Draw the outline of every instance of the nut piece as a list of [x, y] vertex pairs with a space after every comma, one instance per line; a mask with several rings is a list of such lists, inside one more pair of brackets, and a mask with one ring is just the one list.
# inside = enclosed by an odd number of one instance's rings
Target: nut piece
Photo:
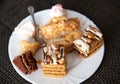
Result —
[[56, 52], [57, 58], [61, 58], [61, 55], [59, 51], [57, 54]]
[[93, 39], [95, 38], [95, 35], [91, 34], [88, 34], [88, 38]]
[[92, 41], [91, 39], [87, 38], [86, 37], [86, 42], [90, 44]]
[[58, 61], [59, 63], [60, 64], [64, 64], [64, 58], [62, 58]]
[[90, 32], [84, 31], [84, 35], [91, 39], [94, 39], [95, 37], [95, 35]]

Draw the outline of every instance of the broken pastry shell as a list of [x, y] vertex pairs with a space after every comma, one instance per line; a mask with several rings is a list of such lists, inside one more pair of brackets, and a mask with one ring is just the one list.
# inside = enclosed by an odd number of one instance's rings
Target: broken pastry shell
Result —
[[20, 44], [22, 51], [22, 53], [29, 52], [27, 51], [32, 51], [33, 55], [34, 56], [39, 49], [40, 47], [40, 43], [38, 42], [29, 42], [24, 40], [20, 40]]

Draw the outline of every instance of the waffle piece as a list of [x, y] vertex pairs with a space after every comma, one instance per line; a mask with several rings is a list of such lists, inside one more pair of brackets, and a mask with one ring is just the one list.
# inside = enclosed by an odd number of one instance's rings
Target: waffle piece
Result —
[[38, 42], [30, 42], [23, 40], [21, 40], [20, 43], [20, 45], [22, 49], [22, 53], [29, 52], [27, 51], [32, 51], [33, 55], [34, 56], [37, 51], [38, 51], [40, 47], [40, 43]]
[[66, 75], [67, 73], [66, 61], [66, 57], [64, 49], [64, 47], [56, 46], [52, 44], [53, 45], [50, 45], [46, 47], [44, 47], [43, 54], [44, 52], [44, 57], [42, 63], [42, 67], [43, 73], [45, 76], [56, 77], [62, 77]]
[[53, 65], [49, 65], [45, 64], [47, 65], [41, 65], [43, 66], [42, 71], [43, 69], [43, 73], [45, 76], [56, 77], [64, 77], [67, 73], [66, 66], [64, 64], [60, 65], [61, 64]]
[[33, 56], [32, 57], [32, 52], [30, 51], [28, 52], [27, 52], [21, 55], [16, 57], [13, 61], [14, 64], [25, 74], [29, 74], [37, 69], [37, 63]]
[[84, 57], [88, 57], [95, 53], [95, 51], [97, 51], [104, 42], [102, 36], [102, 34], [97, 28], [90, 26], [88, 27], [87, 27], [83, 33], [83, 36], [81, 38], [74, 41], [73, 41], [75, 49], [79, 51], [79, 55], [77, 56]]

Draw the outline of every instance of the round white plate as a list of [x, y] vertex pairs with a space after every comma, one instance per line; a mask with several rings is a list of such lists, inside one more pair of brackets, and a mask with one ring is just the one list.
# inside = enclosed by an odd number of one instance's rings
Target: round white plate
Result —
[[[19, 34], [17, 33], [16, 29], [20, 27], [19, 26], [30, 20], [32, 21], [32, 20], [31, 16], [28, 16], [18, 24], [18, 25], [13, 32], [10, 38], [9, 43], [9, 54], [10, 60], [13, 66], [19, 75], [20, 75], [25, 79], [30, 82], [36, 84], [78, 84], [84, 81], [94, 74], [95, 72], [98, 68], [103, 58], [104, 50], [104, 45], [92, 56], [91, 57], [82, 59], [78, 57], [76, 52], [75, 51], [72, 53], [68, 54], [67, 59], [67, 63], [68, 72], [66, 76], [62, 78], [57, 78], [47, 77], [43, 76], [42, 70], [40, 65], [39, 67], [38, 65], [38, 70], [35, 71], [28, 75], [26, 75], [23, 73], [14, 65], [13, 60], [15, 57], [21, 54], [22, 54], [19, 42], [21, 38]], [[91, 25], [95, 27], [97, 27], [93, 22], [83, 15], [77, 12], [71, 10], [67, 10], [68, 17], [70, 18], [74, 17], [78, 17], [80, 21], [81, 29], [84, 30], [87, 26]], [[35, 17], [37, 24], [41, 25], [41, 26], [45, 24], [49, 21], [50, 17], [50, 9], [45, 10], [41, 11], [35, 13]], [[41, 55], [41, 50], [38, 50], [40, 51], [36, 54], [36, 58], [39, 58]]]

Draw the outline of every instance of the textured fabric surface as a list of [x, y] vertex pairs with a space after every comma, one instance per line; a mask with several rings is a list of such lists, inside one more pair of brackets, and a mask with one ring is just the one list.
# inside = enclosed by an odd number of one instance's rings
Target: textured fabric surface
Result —
[[9, 38], [12, 32], [19, 22], [27, 16], [29, 15], [27, 11], [27, 7], [30, 5], [32, 5], [35, 7], [35, 11], [38, 11], [50, 8], [53, 5], [57, 3], [59, 3], [63, 4], [64, 8], [71, 9], [79, 12], [83, 14], [88, 17], [95, 22], [95, 23], [100, 29], [103, 33], [104, 34], [105, 48], [105, 52], [103, 60], [100, 66], [93, 76], [88, 79], [81, 84], [120, 84], [120, 0], [72, 0], [74, 1], [70, 0], [0, 0], [0, 84], [32, 84], [22, 78], [13, 68], [8, 55], [8, 44]]

